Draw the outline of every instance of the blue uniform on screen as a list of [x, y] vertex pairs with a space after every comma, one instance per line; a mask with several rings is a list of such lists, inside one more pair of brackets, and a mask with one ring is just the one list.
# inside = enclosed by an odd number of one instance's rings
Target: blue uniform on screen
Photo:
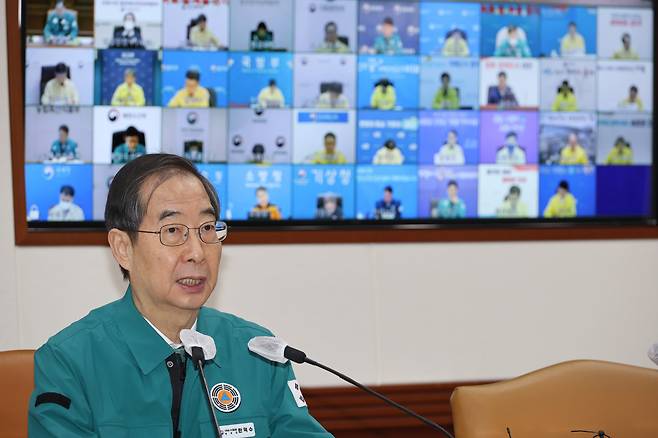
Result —
[[393, 188], [390, 186], [386, 186], [384, 190], [383, 198], [375, 203], [374, 219], [385, 220], [391, 220], [400, 219], [402, 215], [402, 206], [400, 201], [393, 198]]
[[494, 86], [490, 86], [488, 89], [488, 94], [487, 103], [490, 105], [496, 105], [500, 108], [514, 108], [519, 106], [516, 96], [507, 82], [507, 73], [502, 71], [498, 73], [498, 84]]

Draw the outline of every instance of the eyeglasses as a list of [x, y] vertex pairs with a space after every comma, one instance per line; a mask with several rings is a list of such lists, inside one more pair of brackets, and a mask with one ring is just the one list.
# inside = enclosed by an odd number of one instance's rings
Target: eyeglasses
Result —
[[169, 224], [162, 226], [159, 231], [136, 230], [135, 232], [159, 235], [161, 244], [167, 246], [179, 246], [184, 244], [188, 239], [191, 230], [197, 230], [200, 240], [207, 244], [217, 244], [222, 242], [226, 239], [228, 230], [227, 223], [220, 221], [209, 221], [195, 228], [189, 227], [183, 224]]

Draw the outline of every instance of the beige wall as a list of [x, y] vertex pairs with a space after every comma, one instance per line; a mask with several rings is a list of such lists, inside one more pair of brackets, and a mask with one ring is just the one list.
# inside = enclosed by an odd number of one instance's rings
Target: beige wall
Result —
[[[386, 383], [498, 378], [516, 375], [551, 363], [574, 358], [596, 358], [650, 366], [645, 352], [651, 342], [658, 340], [658, 242], [652, 241], [444, 244], [226, 246], [219, 286], [210, 304], [261, 323], [314, 357], [369, 383]], [[14, 247], [7, 102], [4, 2], [0, 4], [0, 224], [0, 349], [37, 347], [58, 330], [87, 313], [92, 308], [119, 297], [125, 287], [106, 247]], [[306, 385], [338, 385], [333, 377], [302, 366], [297, 373]]]

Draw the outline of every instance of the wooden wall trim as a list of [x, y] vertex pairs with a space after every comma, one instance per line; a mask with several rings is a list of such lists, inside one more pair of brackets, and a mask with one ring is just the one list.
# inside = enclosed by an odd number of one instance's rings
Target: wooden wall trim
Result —
[[[388, 406], [378, 399], [354, 387], [302, 388], [311, 412], [318, 421], [338, 438], [367, 437], [410, 437], [419, 438], [439, 436], [437, 432], [394, 408]], [[372, 388], [399, 403], [451, 430], [452, 430], [452, 415], [450, 405], [450, 396], [457, 386], [491, 383], [490, 381], [432, 383], [376, 386]]]
[[7, 0], [5, 4], [6, 12], [6, 27], [8, 84], [10, 131], [13, 188], [15, 240], [17, 242], [25, 239], [27, 235], [27, 226], [24, 171], [24, 159], [25, 155], [24, 144], [24, 92], [22, 68], [24, 64], [23, 43], [18, 21], [19, 13], [19, 0]]
[[[603, 226], [585, 226], [587, 227], [490, 229], [486, 228], [468, 229], [400, 229], [383, 228], [308, 230], [247, 230], [231, 227], [225, 244], [297, 244], [320, 243], [345, 243], [458, 242], [536, 241], [557, 240], [643, 239], [658, 239], [658, 227], [650, 226], [623, 227]], [[107, 233], [103, 231], [84, 231], [78, 232], [56, 231], [28, 231], [24, 209], [25, 201], [23, 197], [14, 203], [20, 205], [15, 208], [16, 226], [16, 245], [107, 245]]]

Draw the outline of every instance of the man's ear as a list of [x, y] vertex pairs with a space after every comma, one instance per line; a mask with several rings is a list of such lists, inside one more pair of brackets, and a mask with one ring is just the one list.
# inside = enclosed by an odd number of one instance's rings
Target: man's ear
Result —
[[131, 268], [133, 256], [133, 247], [131, 239], [126, 232], [113, 228], [108, 233], [108, 240], [113, 256], [119, 265], [127, 271], [131, 271]]

